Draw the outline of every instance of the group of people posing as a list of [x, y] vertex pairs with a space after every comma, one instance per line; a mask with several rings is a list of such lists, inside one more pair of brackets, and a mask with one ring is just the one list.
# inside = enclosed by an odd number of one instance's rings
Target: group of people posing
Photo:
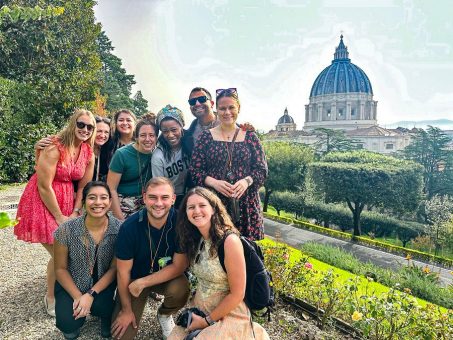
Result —
[[[162, 301], [156, 315], [165, 339], [184, 339], [197, 329], [196, 339], [269, 339], [266, 331], [259, 325], [251, 321], [251, 313], [243, 301], [246, 287], [246, 267], [240, 235], [256, 241], [264, 237], [263, 222], [258, 191], [267, 176], [267, 164], [260, 141], [249, 124], [237, 125], [240, 103], [236, 88], [216, 90], [215, 106], [209, 90], [196, 86], [190, 93], [188, 102], [195, 119], [186, 131], [183, 112], [169, 104], [156, 114], [147, 114], [138, 121], [130, 110], [119, 110], [112, 118], [94, 117], [90, 111], [77, 109], [69, 119], [67, 126], [57, 135], [44, 138], [37, 143], [36, 170], [26, 187], [19, 203], [14, 233], [18, 239], [34, 243], [41, 243], [51, 256], [47, 268], [47, 291], [43, 300], [47, 313], [56, 317], [56, 325], [67, 339], [76, 339], [88, 314], [99, 316], [101, 323], [101, 336], [127, 340], [135, 337], [148, 297]], [[198, 279], [197, 291], [188, 304], [204, 311], [206, 318], [194, 314], [187, 328], [175, 326], [173, 315], [187, 304], [190, 294], [188, 270]], [[224, 270], [216, 253], [220, 244], [224, 244]]]

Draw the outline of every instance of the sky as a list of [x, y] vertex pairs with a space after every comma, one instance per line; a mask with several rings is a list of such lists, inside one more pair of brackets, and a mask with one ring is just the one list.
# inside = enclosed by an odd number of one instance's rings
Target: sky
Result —
[[196, 86], [205, 87], [213, 93], [219, 88], [237, 87], [241, 105], [239, 121], [248, 121], [263, 132], [274, 128], [286, 107], [300, 129], [304, 126], [305, 106], [309, 101], [310, 90], [318, 74], [332, 62], [335, 49], [342, 33], [352, 63], [363, 69], [371, 81], [374, 97], [378, 101], [377, 112], [378, 124], [384, 127], [396, 121], [453, 118], [453, 22], [450, 0], [424, 1], [420, 0], [198, 0], [98, 0], [95, 13], [115, 48], [113, 53], [121, 58], [128, 73], [134, 75], [137, 82], [132, 91], [141, 90], [149, 105], [149, 109], [156, 113], [167, 104], [175, 105], [184, 112], [187, 124], [193, 119], [187, 101], [191, 89]]

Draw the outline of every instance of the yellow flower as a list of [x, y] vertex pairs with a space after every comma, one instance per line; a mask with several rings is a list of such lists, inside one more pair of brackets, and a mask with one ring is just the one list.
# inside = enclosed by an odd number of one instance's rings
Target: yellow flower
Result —
[[407, 261], [411, 260], [412, 258], [413, 257], [409, 254], [407, 254], [405, 258]]
[[425, 274], [429, 274], [430, 272], [430, 268], [429, 270], [428, 266], [424, 266], [422, 270]]
[[353, 315], [352, 316], [352, 320], [354, 321], [358, 321], [362, 319], [363, 315], [363, 314], [357, 311], [354, 311]]
[[409, 288], [404, 288], [404, 292], [408, 294], [411, 294], [411, 289]]

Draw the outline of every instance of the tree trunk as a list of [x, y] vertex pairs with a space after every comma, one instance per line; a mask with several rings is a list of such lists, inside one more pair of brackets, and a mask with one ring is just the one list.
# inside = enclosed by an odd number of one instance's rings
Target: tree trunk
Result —
[[267, 212], [268, 205], [269, 201], [269, 198], [272, 192], [272, 190], [265, 187], [265, 194], [264, 198], [263, 211], [266, 212]]
[[359, 202], [350, 202], [348, 199], [347, 202], [348, 206], [353, 214], [353, 236], [361, 236], [361, 230], [360, 219], [361, 213], [364, 207], [364, 204]]

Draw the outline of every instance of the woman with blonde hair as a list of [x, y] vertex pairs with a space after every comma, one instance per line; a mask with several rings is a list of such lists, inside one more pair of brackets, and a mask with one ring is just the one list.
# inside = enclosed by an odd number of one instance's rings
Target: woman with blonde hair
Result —
[[[55, 276], [53, 262], [53, 233], [58, 226], [70, 218], [78, 216], [82, 206], [81, 200], [83, 187], [93, 178], [94, 158], [92, 147], [94, 143], [96, 132], [96, 123], [93, 114], [89, 111], [77, 108], [70, 118], [68, 124], [58, 135], [53, 138], [53, 142], [43, 150], [38, 150], [35, 174], [30, 179], [18, 204], [17, 217], [19, 223], [15, 226], [14, 233], [18, 239], [33, 243], [41, 243], [51, 256], [47, 266], [47, 292], [43, 299], [48, 315], [55, 316], [54, 288], [55, 282]], [[74, 181], [78, 181], [78, 190], [74, 200]]]

